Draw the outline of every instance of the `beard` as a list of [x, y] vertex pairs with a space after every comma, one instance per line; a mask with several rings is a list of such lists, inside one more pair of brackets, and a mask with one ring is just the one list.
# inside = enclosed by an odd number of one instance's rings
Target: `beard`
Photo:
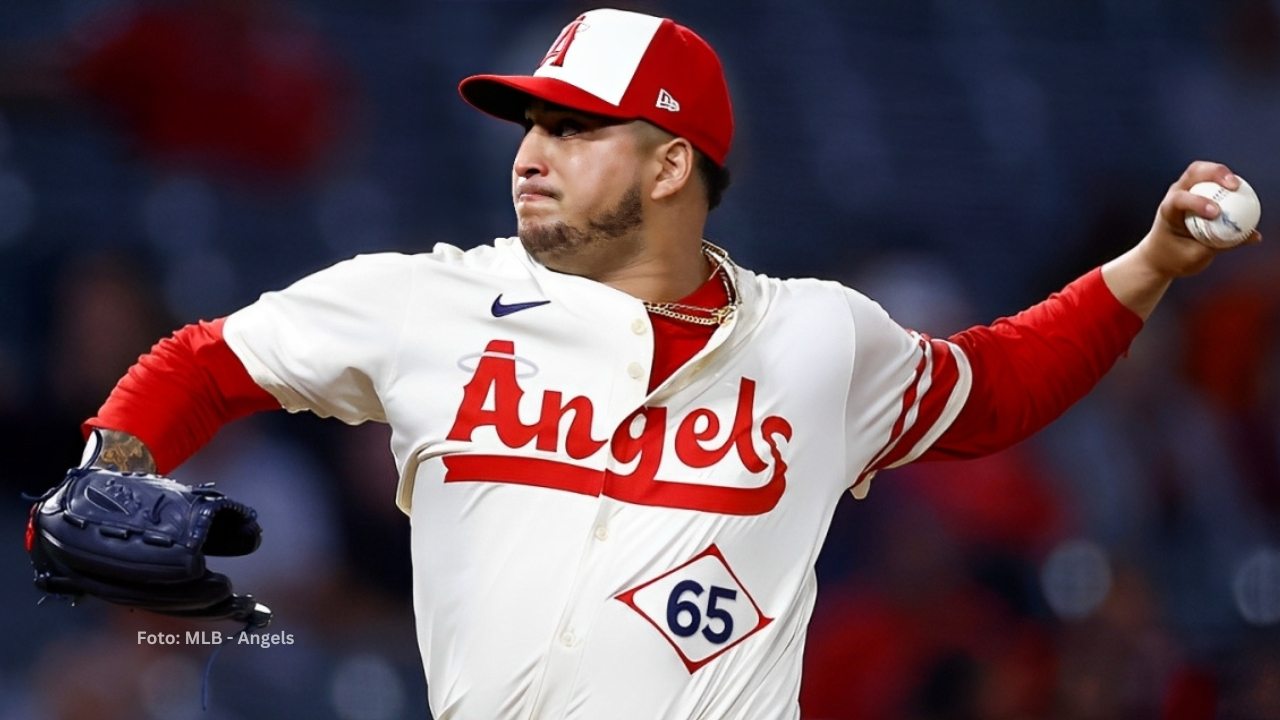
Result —
[[586, 248], [622, 239], [633, 233], [642, 223], [642, 208], [640, 186], [638, 182], [624, 193], [617, 205], [587, 220], [586, 227], [574, 226], [562, 221], [548, 224], [521, 224], [518, 228], [518, 236], [528, 253], [541, 261], [548, 258], [563, 257]]

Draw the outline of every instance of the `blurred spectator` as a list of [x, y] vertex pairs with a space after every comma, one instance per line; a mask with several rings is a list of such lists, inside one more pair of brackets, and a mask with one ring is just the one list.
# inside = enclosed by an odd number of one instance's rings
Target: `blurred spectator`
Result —
[[409, 598], [412, 592], [412, 574], [409, 518], [395, 505], [399, 476], [390, 448], [390, 429], [387, 425], [368, 423], [357, 427], [334, 427], [330, 446], [335, 452], [334, 467], [339, 481], [336, 490], [340, 533], [344, 540], [346, 556], [354, 575], [351, 581], [373, 587], [393, 598]]
[[83, 419], [94, 411], [133, 362], [172, 329], [173, 322], [165, 313], [144, 256], [136, 252], [130, 255], [106, 253], [73, 258], [61, 271], [55, 285], [54, 314], [49, 342], [48, 375], [50, 393], [60, 413]]
[[285, 6], [272, 0], [191, 0], [180, 3], [153, 4], [96, 20], [77, 35], [87, 41], [86, 53], [75, 61], [72, 74], [75, 84], [99, 102], [149, 157], [163, 165], [201, 168], [210, 172], [286, 178], [299, 176], [317, 167], [332, 151], [345, 119], [345, 71], [325, 41]]
[[877, 542], [852, 549], [832, 549], [869, 554], [869, 570], [842, 581], [823, 585], [809, 632], [801, 697], [802, 716], [810, 720], [879, 720], [1043, 717], [1049, 708], [1053, 683], [1053, 661], [1046, 630], [1018, 616], [999, 596], [974, 583], [967, 575], [966, 564], [957, 539], [944, 532], [936, 516], [886, 478], [874, 492], [881, 511], [875, 515]]
[[[1058, 684], [1053, 717], [1074, 720], [1118, 720], [1122, 718], [1159, 718], [1164, 699], [1185, 663], [1183, 651], [1164, 625], [1157, 597], [1143, 573], [1135, 566], [1121, 564], [1116, 570], [1111, 592], [1099, 611], [1084, 621], [1063, 626], [1057, 638]], [[1213, 715], [1171, 715], [1188, 720], [1209, 720]]]
[[1196, 294], [1187, 316], [1186, 368], [1190, 382], [1199, 390], [1222, 419], [1222, 437], [1228, 443], [1249, 497], [1275, 521], [1280, 519], [1280, 393], [1280, 363], [1277, 359], [1275, 329], [1280, 326], [1280, 254], [1268, 247], [1255, 255], [1247, 265], [1232, 264], [1219, 270], [1213, 282]]
[[275, 0], [184, 0], [113, 6], [76, 28], [61, 48], [33, 47], [22, 58], [9, 58], [8, 81], [0, 85], [10, 97], [84, 96], [95, 102], [141, 154], [160, 167], [182, 171], [199, 171], [213, 176], [284, 182], [305, 177], [323, 166], [338, 151], [337, 141], [351, 121], [350, 75], [327, 41], [290, 6]]
[[1263, 720], [1280, 717], [1280, 636], [1274, 630], [1260, 634], [1221, 663], [1224, 678], [1224, 700], [1221, 706], [1222, 716], [1234, 720]]
[[131, 364], [172, 328], [172, 321], [164, 311], [151, 278], [154, 273], [144, 253], [127, 254], [103, 253], [74, 256], [37, 275], [43, 289], [40, 296], [42, 328], [25, 349], [32, 357], [32, 373], [10, 403], [0, 404], [0, 435], [11, 452], [8, 470], [0, 479], [0, 486], [34, 494], [41, 492], [79, 458], [83, 442], [78, 425], [94, 412]]

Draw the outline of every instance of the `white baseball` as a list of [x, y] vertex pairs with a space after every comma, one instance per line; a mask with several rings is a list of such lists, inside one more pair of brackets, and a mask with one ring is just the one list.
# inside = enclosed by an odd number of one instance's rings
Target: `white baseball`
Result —
[[1220, 214], [1212, 219], [1207, 219], [1190, 212], [1185, 214], [1185, 224], [1192, 236], [1200, 242], [1210, 247], [1219, 249], [1233, 247], [1248, 238], [1259, 222], [1261, 210], [1259, 199], [1250, 185], [1241, 178], [1238, 190], [1232, 191], [1215, 182], [1208, 181], [1198, 183], [1190, 188], [1190, 192], [1212, 200], [1220, 207]]

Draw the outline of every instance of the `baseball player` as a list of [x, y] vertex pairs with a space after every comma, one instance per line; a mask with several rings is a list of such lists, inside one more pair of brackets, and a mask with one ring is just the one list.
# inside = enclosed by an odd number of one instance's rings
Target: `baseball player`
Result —
[[396, 503], [412, 520], [416, 621], [432, 709], [437, 718], [796, 719], [805, 631], [816, 594], [814, 566], [836, 504], [847, 491], [862, 497], [876, 472], [920, 459], [963, 458], [995, 451], [1034, 433], [1088, 391], [1126, 349], [1173, 279], [1202, 270], [1215, 253], [1187, 235], [1184, 212], [1213, 218], [1218, 207], [1187, 189], [1201, 179], [1238, 186], [1228, 167], [1193, 163], [1164, 195], [1150, 232], [1132, 249], [1018, 315], [940, 340], [899, 327], [873, 300], [831, 281], [775, 279], [737, 266], [725, 250], [703, 239], [705, 220], [725, 189], [734, 118], [720, 61], [704, 39], [668, 18], [596, 9], [569, 23], [530, 76], [477, 75], [461, 81], [461, 96], [480, 111], [524, 126], [511, 177], [518, 235], [465, 251], [442, 243], [426, 254], [371, 254], [333, 265], [224, 318], [184, 327], [139, 360], [86, 425], [97, 466], [167, 474], [237, 416], [273, 408], [389, 425], [400, 478]]

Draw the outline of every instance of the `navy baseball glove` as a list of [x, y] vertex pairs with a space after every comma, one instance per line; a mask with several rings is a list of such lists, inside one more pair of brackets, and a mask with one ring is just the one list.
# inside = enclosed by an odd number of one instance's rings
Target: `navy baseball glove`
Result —
[[35, 569], [35, 586], [48, 593], [75, 598], [88, 595], [114, 603], [176, 616], [236, 620], [252, 627], [265, 627], [271, 620], [271, 611], [248, 595], [236, 595], [227, 576], [206, 569], [205, 555], [236, 556], [251, 553], [260, 545], [261, 531], [254, 510], [207, 486], [192, 487], [158, 475], [82, 467], [69, 470], [64, 480], [39, 498], [30, 513], [25, 545]]

